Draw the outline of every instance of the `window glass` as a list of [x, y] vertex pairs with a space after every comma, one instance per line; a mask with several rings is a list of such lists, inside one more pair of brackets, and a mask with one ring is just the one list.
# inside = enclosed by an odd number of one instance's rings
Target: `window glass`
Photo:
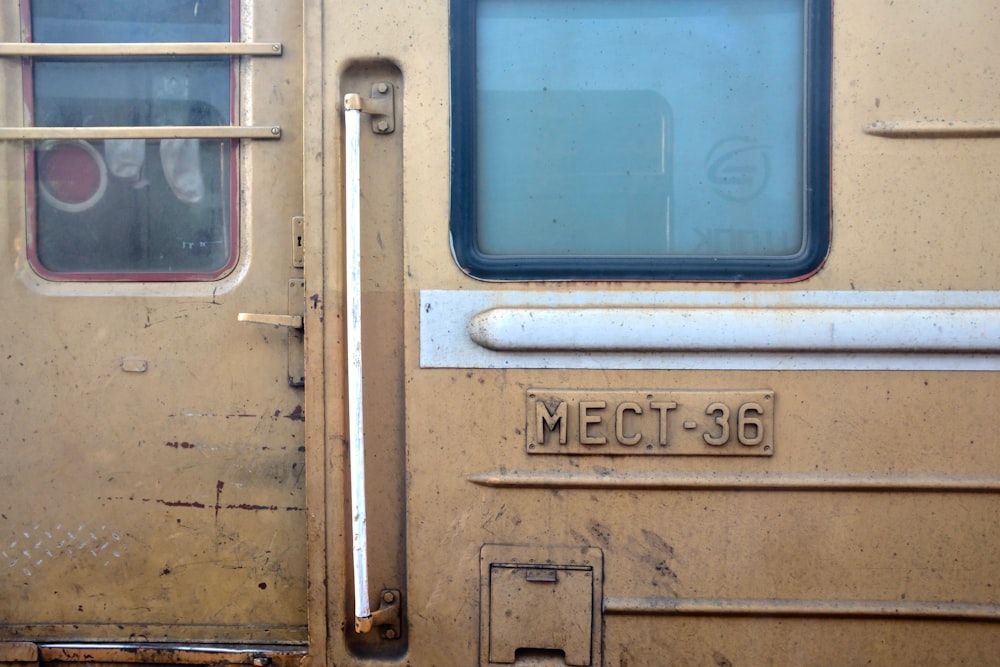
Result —
[[828, 246], [828, 119], [829, 9], [803, 0], [480, 0], [456, 6], [453, 21], [454, 175], [452, 235], [458, 260], [471, 274], [489, 278], [570, 278], [781, 279], [801, 276], [818, 267]]
[[[209, 279], [221, 275], [235, 262], [236, 228], [233, 210], [235, 144], [232, 140], [156, 139], [75, 140], [36, 141], [30, 155], [32, 170], [29, 180], [35, 191], [32, 258], [38, 272], [53, 278], [160, 280]], [[233, 114], [232, 64], [230, 57], [118, 57], [110, 58], [35, 58], [31, 68], [29, 103], [35, 126], [66, 127], [214, 125], [231, 125]], [[31, 0], [29, 14], [32, 42], [194, 42], [229, 41], [232, 37], [231, 0]]]

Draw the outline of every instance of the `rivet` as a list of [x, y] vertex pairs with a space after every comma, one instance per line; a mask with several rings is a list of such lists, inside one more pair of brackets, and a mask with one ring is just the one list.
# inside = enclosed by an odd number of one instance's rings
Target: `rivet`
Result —
[[393, 592], [389, 591], [384, 591], [382, 597], [383, 601], [388, 604], [392, 604], [395, 600], [395, 596]]

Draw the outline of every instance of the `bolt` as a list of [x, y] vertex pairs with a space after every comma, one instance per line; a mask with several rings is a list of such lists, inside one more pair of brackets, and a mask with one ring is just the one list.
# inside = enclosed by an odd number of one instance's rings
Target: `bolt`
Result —
[[384, 635], [386, 639], [393, 640], [397, 638], [397, 633], [393, 628], [389, 628], [385, 630]]
[[395, 601], [395, 596], [393, 592], [389, 591], [383, 591], [382, 598], [385, 603], [390, 604]]
[[386, 132], [389, 127], [388, 121], [384, 120], [379, 120], [376, 126], [379, 132]]
[[271, 48], [273, 52], [279, 52], [281, 48], [280, 44], [272, 44]]
[[272, 135], [279, 135], [281, 131], [279, 127], [272, 127], [270, 131]]
[[383, 94], [387, 93], [388, 89], [388, 84], [382, 82], [377, 84], [376, 88], [377, 92]]

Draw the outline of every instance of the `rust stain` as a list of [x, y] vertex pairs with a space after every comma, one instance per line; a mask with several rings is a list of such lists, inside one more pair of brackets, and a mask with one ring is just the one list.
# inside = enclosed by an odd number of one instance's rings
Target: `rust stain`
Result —
[[221, 495], [222, 491], [224, 487], [224, 482], [218, 479], [216, 486], [216, 502], [214, 507], [215, 511], [215, 515], [217, 519], [221, 505], [220, 503]]
[[149, 503], [153, 502], [171, 507], [198, 509], [211, 509], [218, 515], [219, 510], [270, 511], [304, 512], [307, 508], [295, 506], [262, 505], [249, 503], [230, 504], [222, 505], [218, 498], [221, 493], [221, 486], [217, 486], [217, 497], [215, 505], [209, 506], [197, 501], [171, 501], [163, 499], [137, 498], [133, 496], [99, 497], [99, 501], [125, 501]]
[[197, 447], [196, 444], [184, 441], [184, 442], [173, 441], [164, 443], [164, 446], [176, 449], [193, 449]]
[[170, 507], [185, 507], [203, 509], [206, 507], [204, 504], [196, 501], [191, 502], [183, 501], [168, 501], [161, 499], [157, 499], [156, 502]]

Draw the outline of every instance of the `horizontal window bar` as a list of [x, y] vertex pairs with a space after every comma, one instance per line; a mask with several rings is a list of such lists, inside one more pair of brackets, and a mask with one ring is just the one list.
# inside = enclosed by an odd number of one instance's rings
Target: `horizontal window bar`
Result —
[[43, 140], [66, 139], [163, 139], [182, 138], [205, 139], [279, 139], [281, 135], [281, 128], [277, 126], [137, 126], [115, 127], [0, 127], [0, 140]]
[[62, 57], [81, 56], [186, 56], [206, 55], [237, 56], [245, 55], [256, 56], [280, 56], [284, 47], [279, 43], [249, 43], [245, 42], [163, 43], [33, 43], [7, 42], [0, 44], [0, 56], [58, 56]]

